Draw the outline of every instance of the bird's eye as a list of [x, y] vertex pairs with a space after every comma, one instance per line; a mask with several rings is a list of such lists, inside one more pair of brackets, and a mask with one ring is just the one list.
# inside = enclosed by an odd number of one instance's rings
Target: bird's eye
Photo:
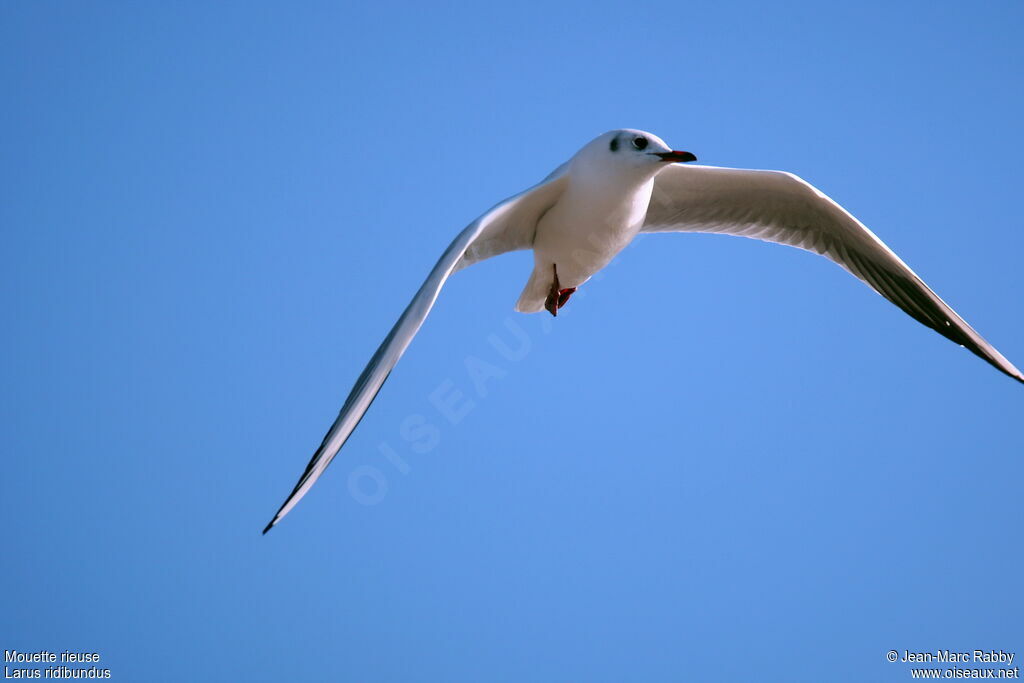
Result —
[[637, 137], [632, 140], [632, 144], [634, 148], [638, 150], [642, 150], [646, 148], [648, 144], [648, 140], [644, 137]]

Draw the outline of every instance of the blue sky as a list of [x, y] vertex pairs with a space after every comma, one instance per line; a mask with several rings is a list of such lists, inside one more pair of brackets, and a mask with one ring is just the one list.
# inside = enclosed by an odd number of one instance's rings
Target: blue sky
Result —
[[[3, 469], [0, 640], [4, 649], [98, 651], [116, 680], [381, 681], [908, 680], [907, 665], [886, 663], [886, 650], [1021, 649], [1022, 387], [897, 310], [830, 262], [793, 249], [716, 236], [652, 236], [640, 240], [552, 321], [511, 311], [532, 263], [522, 252], [459, 273], [346, 448], [308, 497], [266, 538], [259, 533], [302, 470], [365, 362], [452, 236], [489, 205], [537, 181], [595, 135], [615, 127], [646, 128], [709, 164], [793, 170], [851, 209], [1010, 360], [1024, 364], [1021, 186], [1024, 10], [1019, 3], [555, 3], [448, 6], [323, 3], [21, 3], [0, 7], [2, 294]], [[453, 425], [429, 397], [459, 391], [467, 414]], [[476, 387], [466, 363], [496, 375]], [[407, 440], [417, 424], [431, 439]]]

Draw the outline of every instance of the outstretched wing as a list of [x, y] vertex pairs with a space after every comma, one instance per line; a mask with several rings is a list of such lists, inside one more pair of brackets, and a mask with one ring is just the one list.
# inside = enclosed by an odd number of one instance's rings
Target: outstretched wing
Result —
[[840, 265], [918, 321], [968, 349], [1011, 377], [1024, 383], [1024, 375], [971, 327], [939, 297], [890, 249], [867, 228], [834, 201], [801, 178], [786, 172], [674, 165], [658, 173], [643, 232], [691, 232], [728, 234], [793, 246], [825, 256]]
[[541, 183], [520, 194], [501, 202], [467, 226], [448, 247], [356, 381], [339, 414], [292, 491], [263, 532], [267, 532], [296, 505], [322, 474], [360, 421], [392, 370], [427, 317], [443, 285], [454, 270], [499, 254], [531, 247], [537, 223], [541, 215], [555, 203], [563, 190], [565, 179], [563, 165]]

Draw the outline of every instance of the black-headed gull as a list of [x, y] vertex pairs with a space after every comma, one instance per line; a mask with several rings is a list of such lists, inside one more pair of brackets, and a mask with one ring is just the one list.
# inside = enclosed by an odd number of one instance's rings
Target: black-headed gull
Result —
[[465, 228], [449, 246], [357, 380], [339, 414], [290, 495], [264, 530], [264, 534], [292, 509], [318, 479], [351, 434], [427, 316], [447, 278], [456, 270], [491, 257], [516, 250], [533, 249], [534, 269], [515, 307], [525, 313], [546, 310], [555, 316], [574, 291], [608, 263], [641, 232], [688, 232], [721, 233], [785, 244], [814, 252], [833, 260], [918, 321], [968, 349], [1008, 375], [1024, 383], [1024, 375], [965, 322], [864, 225], [818, 189], [791, 173], [677, 164], [697, 160], [691, 153], [671, 150], [657, 135], [627, 128], [608, 132], [594, 139], [539, 184], [496, 205]]

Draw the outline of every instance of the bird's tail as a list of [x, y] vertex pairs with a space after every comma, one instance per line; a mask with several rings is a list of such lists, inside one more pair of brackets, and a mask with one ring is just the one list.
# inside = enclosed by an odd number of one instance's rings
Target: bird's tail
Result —
[[515, 306], [516, 311], [524, 313], [535, 313], [544, 310], [544, 304], [551, 286], [551, 268], [543, 269], [535, 267]]

